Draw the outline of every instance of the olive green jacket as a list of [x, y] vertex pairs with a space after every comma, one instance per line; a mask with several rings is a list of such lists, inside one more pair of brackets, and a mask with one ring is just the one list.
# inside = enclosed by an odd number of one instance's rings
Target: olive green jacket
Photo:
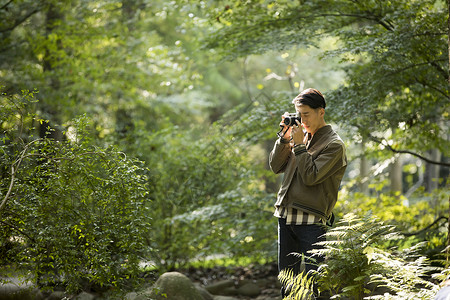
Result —
[[318, 130], [309, 141], [307, 145], [298, 145], [292, 148], [288, 140], [280, 138], [276, 141], [274, 147], [269, 156], [269, 164], [272, 171], [277, 174], [284, 173], [282, 184], [277, 196], [276, 207], [292, 207], [318, 216], [325, 220], [329, 218], [337, 201], [339, 188], [347, 165], [345, 146], [342, 140], [329, 124]]

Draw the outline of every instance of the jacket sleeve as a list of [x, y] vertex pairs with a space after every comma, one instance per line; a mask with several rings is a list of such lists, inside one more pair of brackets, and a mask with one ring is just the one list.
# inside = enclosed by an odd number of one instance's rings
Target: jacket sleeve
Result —
[[336, 172], [347, 165], [344, 142], [337, 140], [329, 143], [315, 159], [305, 151], [295, 151], [298, 165], [297, 169], [298, 175], [300, 175], [305, 185], [309, 186], [319, 184], [331, 176]]
[[285, 169], [287, 165], [290, 155], [294, 153], [291, 152], [291, 147], [289, 143], [289, 140], [281, 138], [279, 138], [275, 143], [275, 144], [269, 156], [269, 165], [272, 171], [276, 174], [284, 172]]

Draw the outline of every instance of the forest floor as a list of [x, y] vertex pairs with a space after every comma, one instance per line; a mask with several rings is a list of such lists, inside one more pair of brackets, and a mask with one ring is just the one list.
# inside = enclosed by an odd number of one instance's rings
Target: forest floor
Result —
[[[247, 296], [237, 293], [230, 292], [230, 285], [227, 285], [229, 291], [221, 290], [219, 294], [215, 294], [213, 299], [227, 300], [231, 300], [235, 299], [240, 300], [247, 300], [251, 299], [258, 300], [281, 300], [280, 291], [281, 286], [277, 278], [278, 272], [276, 263], [270, 263], [262, 265], [250, 265], [245, 267], [233, 266], [226, 267], [222, 266], [217, 266], [209, 268], [205, 267], [175, 270], [185, 275], [194, 283], [206, 289], [208, 287], [218, 283], [229, 283], [236, 288], [244, 283], [253, 282], [258, 288], [258, 295], [252, 296]], [[0, 275], [0, 279], [7, 280], [10, 284], [4, 285], [0, 284], [0, 299], [3, 299], [2, 294], [6, 295], [12, 292], [16, 292], [20, 288], [29, 288], [33, 286], [31, 282], [23, 283], [19, 276], [4, 277]], [[151, 282], [158, 278], [148, 278]]]
[[[280, 292], [280, 288], [281, 286], [277, 278], [278, 272], [277, 265], [275, 262], [262, 265], [251, 265], [244, 267], [234, 266], [236, 267], [228, 267], [218, 266], [210, 268], [191, 268], [178, 271], [188, 277], [191, 281], [204, 287], [207, 287], [219, 282], [232, 281], [237, 285], [243, 282], [254, 282], [260, 287], [260, 294], [255, 297], [244, 296], [239, 294], [229, 295], [236, 299], [247, 299], [272, 300], [281, 299]], [[226, 296], [226, 293], [221, 294]]]

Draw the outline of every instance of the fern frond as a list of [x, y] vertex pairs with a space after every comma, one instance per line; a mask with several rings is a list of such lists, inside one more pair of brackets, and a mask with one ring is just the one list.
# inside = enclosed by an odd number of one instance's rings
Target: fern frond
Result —
[[392, 254], [386, 253], [381, 254], [377, 261], [383, 264], [388, 272], [384, 274], [372, 274], [370, 277], [370, 283], [374, 283], [378, 286], [387, 288], [390, 292], [384, 294], [382, 298], [379, 295], [366, 298], [367, 299], [423, 299], [431, 299], [440, 287], [430, 281], [425, 280], [431, 269], [436, 271], [436, 267], [431, 267], [428, 259], [417, 254], [420, 249], [420, 245], [416, 245], [403, 251], [396, 256]]
[[286, 287], [286, 291], [287, 295], [283, 300], [302, 300], [313, 299], [314, 276], [310, 273], [306, 273], [302, 272], [296, 276], [292, 269], [284, 269], [279, 273], [278, 278], [282, 285]]
[[[326, 257], [325, 262], [319, 267], [317, 281], [319, 290], [327, 291], [332, 295], [330, 299], [348, 298], [353, 299], [381, 299], [388, 300], [431, 299], [440, 287], [431, 281], [426, 280], [431, 274], [436, 272], [440, 268], [432, 267], [430, 261], [420, 254], [425, 243], [419, 243], [410, 248], [400, 251], [394, 248], [384, 250], [379, 246], [403, 236], [396, 231], [394, 226], [384, 224], [377, 218], [369, 215], [359, 218], [352, 214], [348, 214], [338, 221], [336, 228], [331, 228], [326, 234], [326, 240], [315, 244], [319, 247], [309, 253]], [[450, 275], [450, 268], [446, 272], [442, 271], [440, 275], [433, 276], [435, 278], [443, 278]], [[374, 295], [381, 287], [384, 293], [383, 295]]]

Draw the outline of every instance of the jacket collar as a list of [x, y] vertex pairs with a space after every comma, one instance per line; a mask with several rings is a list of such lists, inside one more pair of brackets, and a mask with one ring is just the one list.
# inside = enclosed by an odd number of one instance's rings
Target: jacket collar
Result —
[[331, 125], [325, 125], [317, 130], [314, 134], [315, 135], [310, 135], [312, 134], [308, 133], [308, 137], [307, 150], [310, 146], [314, 139], [314, 143], [315, 142], [321, 137], [325, 135], [327, 135], [333, 131]]

